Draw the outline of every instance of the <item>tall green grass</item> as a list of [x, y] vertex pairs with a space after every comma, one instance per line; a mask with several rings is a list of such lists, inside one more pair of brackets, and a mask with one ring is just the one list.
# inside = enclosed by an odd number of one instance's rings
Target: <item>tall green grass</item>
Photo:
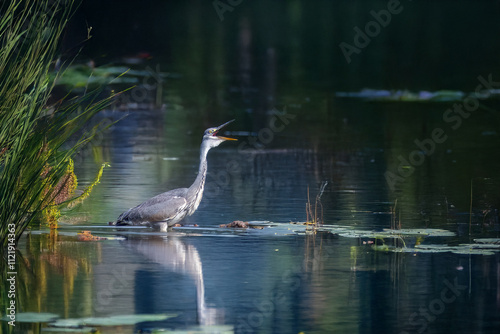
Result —
[[[30, 0], [13, 0], [4, 2], [0, 6], [0, 244], [2, 251], [8, 245], [9, 224], [15, 224], [15, 237], [17, 241], [25, 229], [53, 200], [58, 193], [52, 189], [61, 189], [57, 185], [63, 180], [72, 156], [95, 135], [96, 128], [84, 130], [90, 118], [109, 104], [113, 96], [97, 101], [97, 93], [92, 93], [51, 106], [47, 106], [54, 82], [49, 79], [53, 61], [57, 58], [59, 43], [65, 27], [74, 10], [74, 0], [54, 0], [50, 1]], [[73, 144], [67, 145], [71, 137]], [[72, 139], [79, 133], [77, 140]]]

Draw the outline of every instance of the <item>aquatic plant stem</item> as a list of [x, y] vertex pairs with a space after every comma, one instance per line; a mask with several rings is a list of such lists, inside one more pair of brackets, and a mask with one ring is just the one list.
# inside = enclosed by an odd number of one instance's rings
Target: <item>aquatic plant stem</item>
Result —
[[470, 187], [470, 207], [469, 224], [469, 236], [471, 236], [471, 232], [472, 216], [473, 191], [473, 178], [471, 178]]

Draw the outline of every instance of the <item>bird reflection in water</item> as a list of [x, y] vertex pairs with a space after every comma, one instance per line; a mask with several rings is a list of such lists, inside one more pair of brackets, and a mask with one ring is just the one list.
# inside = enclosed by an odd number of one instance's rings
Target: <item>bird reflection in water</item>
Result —
[[158, 263], [168, 270], [177, 273], [186, 275], [193, 279], [196, 287], [197, 311], [198, 323], [205, 326], [210, 325], [215, 325], [223, 323], [223, 310], [209, 307], [205, 304], [205, 290], [203, 273], [201, 260], [198, 251], [193, 245], [187, 244], [178, 237], [149, 236], [146, 238], [129, 238], [126, 242], [127, 246], [145, 257], [150, 261]]

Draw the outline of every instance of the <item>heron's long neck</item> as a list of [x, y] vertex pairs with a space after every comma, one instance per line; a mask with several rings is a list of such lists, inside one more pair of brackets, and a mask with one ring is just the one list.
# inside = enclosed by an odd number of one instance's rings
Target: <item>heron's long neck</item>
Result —
[[189, 189], [189, 192], [192, 196], [199, 195], [201, 200], [201, 197], [203, 190], [206, 178], [207, 170], [207, 154], [209, 150], [209, 148], [203, 145], [202, 146], [200, 152], [200, 162], [199, 171], [195, 181], [194, 182]]

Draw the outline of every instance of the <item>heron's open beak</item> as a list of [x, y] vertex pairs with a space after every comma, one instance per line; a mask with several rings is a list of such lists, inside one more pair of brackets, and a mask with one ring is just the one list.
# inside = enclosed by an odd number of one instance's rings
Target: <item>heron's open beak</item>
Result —
[[234, 121], [234, 119], [223, 124], [218, 127], [217, 128], [216, 132], [213, 133], [213, 136], [215, 136], [220, 139], [225, 140], [230, 140], [237, 141], [237, 139], [228, 137], [218, 136], [217, 134], [220, 130], [221, 129], [227, 125]]

